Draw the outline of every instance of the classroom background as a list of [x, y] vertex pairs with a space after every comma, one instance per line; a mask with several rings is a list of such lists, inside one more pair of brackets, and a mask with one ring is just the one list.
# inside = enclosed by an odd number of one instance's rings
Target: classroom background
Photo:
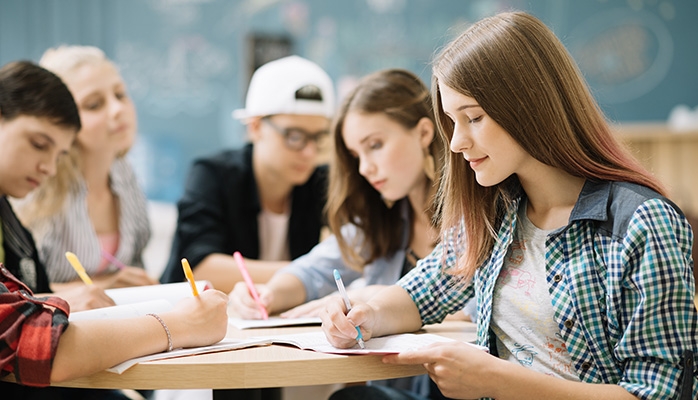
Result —
[[[156, 236], [167, 249], [176, 214], [173, 204], [181, 194], [186, 173], [193, 159], [225, 148], [242, 146], [245, 139], [244, 127], [231, 117], [232, 110], [243, 107], [247, 84], [254, 69], [265, 62], [289, 54], [297, 54], [315, 61], [333, 77], [340, 99], [360, 76], [386, 67], [404, 67], [430, 82], [430, 60], [435, 52], [471, 22], [500, 11], [515, 9], [529, 11], [543, 20], [560, 37], [578, 63], [609, 119], [628, 129], [643, 160], [665, 180], [685, 212], [698, 212], [698, 189], [693, 190], [698, 146], [698, 0], [355, 0], [349, 1], [295, 0], [0, 0], [0, 65], [18, 59], [38, 60], [45, 49], [63, 44], [94, 45], [104, 50], [120, 67], [138, 111], [139, 134], [136, 146], [128, 155], [150, 202], [170, 206], [154, 209]], [[670, 119], [694, 134], [670, 135], [672, 140], [663, 140]]]
[[244, 142], [244, 128], [230, 116], [232, 110], [243, 107], [246, 87], [254, 66], [291, 52], [318, 62], [334, 78], [340, 97], [357, 77], [384, 67], [403, 67], [430, 81], [430, 60], [435, 51], [472, 21], [501, 10], [520, 9], [532, 12], [553, 28], [573, 54], [610, 119], [621, 122], [666, 121], [675, 105], [698, 106], [698, 1], [692, 0], [468, 0], [357, 0], [353, 1], [295, 0], [0, 0], [0, 65], [19, 58], [37, 61], [46, 48], [63, 44], [88, 44], [100, 47], [120, 66], [139, 114], [139, 143], [130, 155], [149, 199], [175, 203], [180, 195], [186, 171], [193, 158], [227, 147], [238, 147]]

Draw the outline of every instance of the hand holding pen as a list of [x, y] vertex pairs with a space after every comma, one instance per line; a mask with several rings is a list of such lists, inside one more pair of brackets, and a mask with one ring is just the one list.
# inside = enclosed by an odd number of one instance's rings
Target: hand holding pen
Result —
[[322, 321], [322, 328], [329, 343], [335, 347], [340, 348], [351, 348], [357, 345], [357, 328], [359, 326], [362, 338], [366, 343], [373, 335], [376, 312], [371, 306], [365, 303], [356, 301], [352, 304], [351, 311], [347, 313], [344, 301], [340, 296], [331, 296], [328, 300], [325, 308], [319, 315]]
[[250, 275], [243, 258], [240, 252], [235, 251], [233, 255], [237, 265], [242, 275], [250, 295], [251, 295], [257, 305], [258, 308], [261, 315], [262, 319], [268, 319], [268, 313], [265, 306], [260, 297], [255, 287], [255, 285]]
[[91, 309], [111, 306], [115, 305], [113, 300], [107, 296], [103, 289], [93, 284], [92, 280], [87, 273], [76, 255], [71, 252], [66, 252], [65, 255], [70, 264], [85, 284], [74, 288], [60, 291], [60, 297], [67, 301], [71, 307], [71, 311], [82, 311]]
[[101, 256], [105, 259], [110, 263], [120, 270], [124, 270], [126, 267], [124, 264], [113, 255], [103, 249], [101, 249]]
[[102, 257], [117, 268], [118, 272], [108, 272], [105, 274], [99, 274], [94, 280], [104, 282], [104, 286], [108, 288], [112, 288], [136, 286], [153, 285], [159, 284], [159, 282], [148, 275], [144, 268], [128, 266], [123, 263], [113, 255], [104, 250], [101, 250]]
[[[336, 268], [333, 272], [336, 284], [338, 288], [339, 293], [344, 303], [346, 310], [347, 314], [352, 310], [352, 306], [347, 293], [341, 277], [338, 271]], [[357, 333], [355, 341], [359, 344], [360, 348], [364, 349], [365, 346], [361, 330], [359, 326], [355, 326], [355, 328]]]

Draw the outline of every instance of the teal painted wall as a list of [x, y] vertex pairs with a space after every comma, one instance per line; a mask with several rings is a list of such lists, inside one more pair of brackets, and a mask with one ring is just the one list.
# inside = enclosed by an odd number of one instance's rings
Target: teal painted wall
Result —
[[698, 105], [698, 1], [692, 0], [375, 0], [330, 1], [326, 0], [265, 1], [199, 0], [0, 0], [0, 64], [21, 58], [37, 61], [46, 48], [62, 44], [86, 44], [98, 46], [120, 65], [139, 113], [139, 142], [129, 155], [150, 199], [176, 201], [192, 158], [244, 143], [244, 128], [230, 117], [231, 110], [242, 107], [251, 63], [247, 39], [251, 33], [286, 35], [291, 37], [293, 52], [318, 62], [335, 79], [340, 93], [356, 78], [381, 68], [400, 67], [414, 71], [428, 82], [430, 78], [429, 61], [436, 50], [472, 21], [502, 10], [514, 9], [527, 10], [545, 21], [559, 36], [576, 59], [608, 117], [619, 122], [665, 120], [676, 104]]

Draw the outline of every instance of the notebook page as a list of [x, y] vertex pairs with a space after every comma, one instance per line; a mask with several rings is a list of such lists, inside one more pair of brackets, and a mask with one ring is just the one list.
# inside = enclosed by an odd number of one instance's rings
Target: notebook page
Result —
[[[113, 299], [116, 305], [121, 305], [141, 302], [162, 299], [166, 300], [172, 304], [175, 304], [182, 299], [193, 296], [190, 284], [187, 282], [174, 283], [131, 287], [110, 289], [105, 290], [106, 294]], [[197, 290], [200, 292], [213, 287], [207, 280], [196, 281]]]
[[107, 319], [116, 319], [131, 318], [145, 315], [149, 313], [155, 313], [157, 314], [171, 310], [173, 306], [168, 300], [156, 300], [130, 304], [120, 305], [70, 313], [69, 318], [71, 322], [82, 320]]
[[336, 348], [329, 343], [324, 332], [313, 332], [296, 334], [269, 336], [263, 336], [255, 337], [254, 339], [268, 340], [274, 343], [292, 345], [302, 349], [334, 354], [392, 354], [417, 349], [434, 343], [443, 342], [451, 342], [456, 340], [442, 336], [433, 334], [398, 334], [375, 338], [365, 341], [365, 349], [361, 349], [358, 344], [351, 348], [344, 349]]
[[182, 348], [176, 349], [170, 352], [163, 352], [135, 358], [121, 363], [106, 370], [109, 372], [120, 374], [132, 367], [134, 365], [141, 362], [165, 359], [185, 356], [190, 355], [204, 354], [214, 352], [231, 350], [259, 346], [269, 345], [272, 342], [254, 339], [241, 340], [229, 338], [225, 338], [217, 343], [212, 345], [193, 348]]
[[274, 317], [270, 317], [266, 320], [261, 319], [257, 320], [249, 320], [230, 317], [227, 322], [239, 329], [268, 328], [289, 326], [312, 325], [320, 325], [323, 321], [318, 317], [288, 318]]

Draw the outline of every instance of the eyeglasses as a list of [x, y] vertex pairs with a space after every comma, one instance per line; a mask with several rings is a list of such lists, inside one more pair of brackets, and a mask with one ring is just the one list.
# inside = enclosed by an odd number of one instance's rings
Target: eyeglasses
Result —
[[284, 128], [280, 127], [271, 121], [270, 117], [263, 117], [261, 120], [283, 136], [286, 147], [292, 150], [299, 151], [303, 150], [311, 140], [319, 150], [324, 148], [327, 144], [329, 137], [329, 130], [323, 130], [313, 133], [308, 132], [303, 129], [295, 127], [290, 127]]

